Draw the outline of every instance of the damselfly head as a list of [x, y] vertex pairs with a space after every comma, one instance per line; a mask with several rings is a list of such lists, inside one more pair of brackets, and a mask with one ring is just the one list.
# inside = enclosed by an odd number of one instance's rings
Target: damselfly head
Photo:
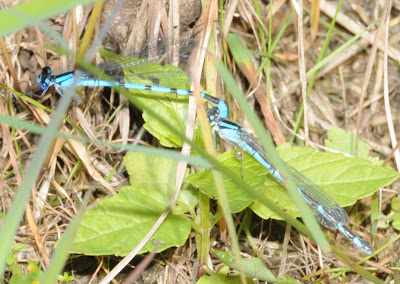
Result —
[[49, 78], [52, 72], [51, 68], [47, 66], [42, 69], [42, 72], [37, 79], [37, 81], [40, 85], [40, 86], [43, 90], [47, 90], [50, 84], [50, 82]]
[[220, 115], [220, 111], [219, 111], [218, 107], [214, 107], [210, 109], [207, 112], [208, 117], [211, 123], [212, 124], [216, 124], [219, 119]]

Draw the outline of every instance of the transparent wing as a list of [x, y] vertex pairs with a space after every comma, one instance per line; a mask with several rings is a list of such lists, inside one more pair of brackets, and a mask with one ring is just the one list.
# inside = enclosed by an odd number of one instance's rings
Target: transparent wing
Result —
[[[104, 56], [108, 61], [98, 65], [99, 68], [110, 73], [116, 70], [131, 68], [135, 69], [138, 66], [142, 66], [156, 62], [162, 64], [171, 63], [173, 59], [178, 59], [181, 61], [187, 61], [193, 49], [196, 47], [197, 43], [193, 38], [189, 28], [185, 27], [180, 29], [183, 31], [178, 39], [165, 40], [161, 37], [151, 37], [142, 44], [135, 46], [119, 55], [104, 51], [100, 51], [100, 54]], [[170, 30], [165, 34], [171, 34], [175, 29]]]
[[[67, 91], [67, 89], [59, 86], [57, 85], [55, 85], [55, 88], [58, 93], [62, 96], [64, 96]], [[80, 105], [82, 101], [82, 98], [74, 91], [73, 90], [73, 94], [72, 94], [74, 99], [76, 100], [78, 105]]]

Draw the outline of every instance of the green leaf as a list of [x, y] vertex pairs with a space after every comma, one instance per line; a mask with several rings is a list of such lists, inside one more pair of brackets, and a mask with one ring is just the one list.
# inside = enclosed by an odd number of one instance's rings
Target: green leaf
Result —
[[[124, 162], [130, 178], [130, 184], [139, 187], [146, 187], [144, 188], [153, 187], [159, 184], [167, 184], [169, 188], [169, 193], [172, 193], [175, 186], [175, 174], [177, 162], [164, 158], [156, 158], [147, 156], [147, 155], [134, 152], [128, 152], [124, 158]], [[179, 215], [194, 210], [194, 208], [198, 202], [198, 194], [196, 189], [192, 187], [188, 183], [184, 183], [182, 187], [176, 203], [173, 209], [175, 214]], [[153, 170], [158, 171], [155, 175]], [[138, 164], [139, 161], [140, 167]]]
[[10, 252], [7, 258], [7, 265], [11, 265], [13, 264], [15, 260], [14, 253], [12, 252]]
[[[327, 133], [329, 138], [324, 140], [326, 146], [330, 148], [347, 154], [354, 155], [355, 151], [355, 146], [356, 136], [352, 132], [339, 128], [333, 128]], [[365, 142], [360, 139], [358, 147], [358, 157], [367, 159], [369, 155], [369, 151]]]
[[[217, 275], [210, 276], [206, 275], [203, 276], [198, 280], [197, 284], [242, 284], [241, 278], [240, 275], [234, 276], [230, 276], [217, 274]], [[251, 278], [247, 276], [246, 279], [246, 283], [251, 284], [251, 283], [255, 283]]]
[[[352, 132], [344, 130], [340, 128], [332, 128], [328, 133], [328, 139], [324, 140], [325, 144], [328, 148], [352, 155], [356, 154], [355, 153], [355, 146], [356, 136]], [[358, 144], [357, 157], [362, 158], [370, 160], [373, 164], [380, 165], [384, 162], [379, 160], [379, 158], [369, 156], [369, 152], [367, 144], [360, 138]]]
[[[317, 152], [315, 149], [307, 147], [290, 147], [289, 144], [282, 144], [277, 149], [283, 160], [294, 167], [318, 185], [320, 185], [326, 192], [330, 196], [342, 207], [353, 205], [357, 200], [371, 195], [380, 188], [389, 184], [399, 177], [398, 173], [392, 169], [374, 165], [367, 160], [358, 158], [350, 158], [338, 153], [322, 152]], [[278, 204], [285, 202], [289, 204], [281, 207], [289, 211], [295, 208], [294, 203], [286, 192], [284, 197], [279, 192], [278, 196], [272, 189], [266, 188], [264, 192], [265, 196], [272, 199]], [[280, 219], [276, 214], [256, 201], [251, 207], [256, 214], [265, 219], [272, 218]]]
[[60, 0], [56, 1], [42, 0], [34, 0], [20, 4], [8, 9], [4, 9], [4, 10], [0, 12], [0, 17], [3, 23], [8, 23], [6, 24], [0, 25], [0, 37], [10, 33], [15, 32], [19, 29], [37, 24], [41, 21], [51, 17], [57, 15], [74, 7], [80, 5], [84, 5], [88, 3], [95, 2], [95, 0]]
[[7, 265], [12, 265], [14, 263], [15, 259], [14, 253], [15, 254], [17, 252], [22, 250], [26, 248], [28, 246], [25, 244], [17, 244], [12, 250], [9, 254], [7, 260]]
[[[258, 163], [253, 157], [246, 153], [244, 155], [243, 162], [239, 161], [235, 156], [235, 151], [227, 151], [220, 155], [218, 159], [225, 166], [238, 175], [241, 175], [241, 170], [243, 167], [243, 179], [255, 188], [261, 192], [264, 188], [264, 184], [267, 178], [265, 168]], [[241, 211], [248, 206], [254, 200], [252, 196], [236, 186], [229, 178], [224, 176], [223, 178], [230, 208], [233, 213]], [[186, 180], [190, 182], [195, 187], [207, 195], [212, 198], [216, 198], [217, 194], [214, 178], [212, 172], [208, 170], [202, 173], [194, 174], [190, 175]]]
[[[170, 147], [182, 147], [182, 140], [176, 134], [177, 132], [184, 133], [187, 117], [187, 112], [188, 96], [164, 93], [158, 93], [151, 91], [145, 91], [130, 89], [131, 96], [127, 97], [129, 101], [136, 105], [145, 105], [153, 111], [161, 115], [172, 127], [165, 127], [162, 123], [157, 120], [152, 118], [151, 114], [145, 109], [143, 113], [143, 117], [145, 121], [144, 127], [154, 136], [158, 139], [163, 146]], [[173, 88], [179, 88], [188, 90], [190, 87], [190, 81], [188, 75], [177, 67], [170, 65], [161, 65], [150, 61], [145, 64], [132, 64], [125, 72], [125, 81], [139, 84], [163, 86]]]
[[25, 244], [18, 244], [11, 250], [14, 252], [20, 251], [26, 248], [28, 246]]
[[[124, 159], [130, 178], [131, 186], [123, 187], [117, 195], [98, 202], [96, 207], [86, 212], [74, 244], [72, 252], [92, 255], [113, 254], [123, 256], [130, 252], [143, 238], [166, 208], [173, 193], [175, 181], [176, 162], [165, 158], [157, 158], [138, 153], [128, 153]], [[180, 246], [185, 243], [190, 232], [190, 220], [184, 216], [180, 216], [183, 206], [178, 206], [178, 210], [173, 209], [151, 240], [162, 243], [161, 247], [150, 241], [140, 252], [155, 251], [159, 252], [173, 246]], [[189, 193], [181, 200], [190, 200], [190, 203], [194, 203]], [[190, 208], [192, 204], [185, 204], [185, 208]]]
[[143, 113], [143, 118], [145, 121], [144, 127], [154, 136], [158, 139], [163, 146], [168, 147], [181, 147], [183, 143], [181, 139], [176, 135], [176, 132], [184, 133], [185, 123], [187, 116], [187, 100], [185, 97], [185, 103], [181, 103], [171, 100], [157, 100], [151, 99], [145, 104], [154, 111], [162, 115], [165, 120], [173, 127], [171, 128], [166, 126], [162, 123], [157, 120], [152, 118], [151, 114], [148, 114], [145, 110]]
[[173, 209], [175, 214], [180, 215], [189, 212], [193, 212], [194, 209], [198, 202], [198, 193], [197, 189], [192, 186], [188, 183], [184, 183], [182, 186], [180, 193], [176, 202]]
[[400, 213], [398, 212], [395, 214], [394, 214], [392, 218], [393, 220], [392, 224], [393, 228], [399, 231], [400, 229]]
[[287, 162], [299, 170], [316, 183], [324, 188], [330, 196], [332, 196], [340, 206], [346, 206], [353, 205], [357, 200], [371, 195], [380, 188], [390, 184], [398, 178], [399, 174], [391, 168], [387, 168], [375, 165], [365, 159], [346, 157], [342, 154], [326, 152], [317, 152], [315, 149], [306, 147], [291, 147], [287, 144], [283, 144], [278, 150], [282, 158]]
[[[266, 268], [262, 260], [256, 257], [251, 259], [241, 259], [241, 260], [245, 274], [250, 277], [260, 279], [258, 280], [276, 283], [300, 283], [300, 282], [288, 276], [281, 278], [276, 277], [270, 270]], [[214, 249], [213, 251], [221, 261], [232, 269], [239, 271], [239, 268], [236, 259], [232, 254]]]
[[10, 271], [12, 272], [12, 276], [10, 279], [10, 283], [13, 284], [18, 284], [25, 283], [25, 277], [22, 273], [22, 268], [15, 264], [14, 263], [11, 267], [10, 265]]
[[10, 284], [24, 284], [39, 283], [39, 281], [42, 275], [43, 275], [43, 271], [39, 269], [38, 265], [35, 261], [29, 260], [28, 259], [28, 264], [27, 268], [28, 272], [25, 276], [22, 272], [22, 268], [16, 265], [11, 266], [10, 268], [13, 274], [10, 280]]
[[38, 266], [38, 263], [34, 262], [36, 261], [28, 260], [28, 266], [27, 268], [29, 272], [26, 276], [26, 283], [34, 283], [36, 280], [36, 283], [39, 283], [39, 281], [44, 273]]
[[381, 215], [379, 219], [379, 228], [388, 228], [390, 223], [392, 224], [393, 228], [397, 229], [395, 230], [400, 230], [400, 210], [399, 212], [400, 204], [400, 197], [396, 197], [391, 200], [391, 208], [390, 212], [386, 215]]
[[69, 282], [75, 280], [75, 278], [72, 274], [71, 276], [67, 274], [69, 273], [65, 272], [64, 273], [63, 275], [59, 275], [57, 278], [57, 280], [62, 281], [69, 283], [71, 283]]
[[[400, 175], [392, 169], [374, 165], [366, 159], [350, 158], [338, 153], [318, 152], [313, 148], [303, 147], [291, 147], [287, 144], [282, 144], [277, 149], [284, 161], [293, 166], [321, 187], [341, 206], [348, 206], [354, 204], [357, 200], [371, 195], [380, 188], [391, 183]], [[299, 217], [296, 206], [284, 188], [252, 157], [246, 153], [243, 160], [243, 179], [251, 185], [262, 194], [284, 209], [286, 213], [294, 217]], [[227, 193], [229, 206], [233, 212], [238, 212], [249, 206], [256, 214], [265, 219], [271, 218], [282, 219], [263, 204], [254, 199], [240, 188], [231, 182], [228, 178], [224, 178], [225, 189]], [[187, 180], [210, 197], [216, 198], [216, 191], [211, 171], [189, 176]], [[223, 164], [240, 175], [241, 171], [241, 164], [232, 151], [223, 153], [219, 158]]]

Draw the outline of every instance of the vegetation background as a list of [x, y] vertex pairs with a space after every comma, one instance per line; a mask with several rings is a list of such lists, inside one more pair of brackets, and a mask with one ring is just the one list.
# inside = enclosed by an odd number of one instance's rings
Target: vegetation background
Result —
[[[161, 0], [119, 1], [56, 1], [34, 0], [29, 2], [7, 1], [2, 4], [0, 32], [1, 59], [0, 64], [1, 99], [0, 108], [2, 127], [0, 154], [0, 204], [4, 220], [0, 233], [1, 272], [5, 282], [20, 283], [64, 281], [70, 283], [120, 282], [167, 283], [284, 282], [327, 282], [372, 283], [398, 281], [399, 241], [399, 202], [396, 181], [398, 174], [381, 166], [399, 169], [400, 157], [396, 133], [399, 123], [400, 98], [398, 94], [400, 6], [398, 1], [265, 1], [255, 0], [209, 1]], [[284, 143], [338, 152], [365, 159], [366, 166], [360, 171], [361, 161], [342, 158], [351, 174], [345, 185], [332, 185], [331, 195], [340, 187], [349, 195], [335, 196], [340, 206], [350, 206], [351, 228], [377, 249], [375, 256], [366, 258], [338, 234], [325, 230], [323, 235], [315, 224], [307, 229], [294, 219], [298, 214], [284, 218], [274, 211], [266, 218], [255, 208], [256, 196], [266, 188], [280, 187], [264, 177], [263, 169], [248, 156], [238, 161], [234, 151], [226, 152], [217, 161], [204, 103], [172, 95], [165, 97], [147, 93], [95, 89], [77, 90], [84, 103], [69, 106], [70, 96], [59, 97], [53, 90], [40, 99], [34, 97], [41, 94], [36, 79], [44, 66], [50, 66], [56, 74], [86, 64], [82, 58], [100, 65], [103, 60], [95, 51], [101, 44], [109, 50], [135, 55], [134, 47], [158, 41], [159, 36], [167, 43], [177, 30], [181, 38], [190, 32], [200, 47], [197, 54], [183, 60], [179, 66], [191, 75], [194, 90], [201, 88], [227, 102], [229, 109], [229, 119], [265, 135], [264, 127], [253, 123], [251, 113], [257, 115], [269, 132], [282, 156], [301, 157], [296, 164], [306, 170], [313, 164], [306, 157], [317, 157], [327, 162], [328, 155], [319, 156], [308, 148], [295, 150]], [[168, 66], [158, 65], [157, 73], [176, 74], [167, 86], [189, 88], [190, 80]], [[284, 204], [289, 197], [277, 189], [271, 194], [279, 208], [289, 212], [298, 203]], [[125, 207], [130, 215], [140, 216], [129, 220], [130, 232], [123, 232], [123, 222], [113, 213]], [[338, 163], [331, 168], [321, 167], [314, 172], [315, 177], [325, 176], [334, 183]], [[226, 182], [220, 173], [225, 166], [236, 178], [236, 184], [221, 190]], [[163, 215], [157, 237], [144, 238], [159, 217]], [[239, 190], [242, 179], [256, 189], [249, 197]], [[183, 145], [185, 131], [189, 137], [195, 132], [192, 155], [188, 157], [189, 145]], [[122, 260], [142, 240], [151, 241], [134, 252], [135, 258]], [[111, 224], [116, 227], [107, 237], [102, 229]], [[250, 113], [240, 99], [243, 92], [251, 109]], [[123, 269], [117, 276], [109, 271], [116, 267]], [[335, 246], [333, 255], [324, 236]], [[172, 201], [172, 214], [163, 211]], [[135, 214], [130, 211], [142, 207], [147, 210]], [[194, 180], [194, 172], [201, 173], [207, 174]], [[232, 148], [222, 143], [223, 151]], [[98, 232], [93, 235], [82, 228]], [[321, 249], [313, 242], [309, 230]], [[210, 197], [219, 199], [218, 206]]]

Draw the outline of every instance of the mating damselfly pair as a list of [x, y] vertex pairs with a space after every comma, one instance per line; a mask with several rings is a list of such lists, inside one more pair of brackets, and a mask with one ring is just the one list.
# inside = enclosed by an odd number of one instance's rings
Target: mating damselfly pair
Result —
[[[146, 59], [137, 58], [135, 53], [135, 61], [130, 57], [123, 57], [118, 60], [102, 64], [98, 66], [111, 80], [95, 76], [82, 70], [76, 79], [77, 69], [52, 76], [51, 67], [44, 67], [37, 81], [43, 90], [42, 97], [50, 86], [54, 86], [57, 92], [61, 95], [65, 94], [65, 89], [74, 86], [97, 87], [120, 87], [128, 89], [143, 90], [187, 96], [193, 96], [192, 91], [154, 84], [150, 85], [131, 82], [129, 76], [124, 73], [124, 69], [133, 69], [152, 61], [157, 61], [178, 48], [181, 57], [186, 56], [189, 50], [186, 48], [189, 38], [184, 38], [168, 47], [162, 46], [162, 53], [158, 50], [154, 52], [148, 48], [137, 57], [146, 54]], [[321, 188], [291, 166], [286, 164], [287, 169], [293, 175], [298, 191], [314, 212], [319, 223], [330, 230], [338, 230], [342, 233], [354, 244], [368, 254], [373, 254], [373, 250], [368, 243], [345, 226], [349, 221], [348, 214]], [[241, 125], [226, 119], [228, 115], [228, 108], [224, 101], [218, 98], [202, 92], [201, 96], [215, 106], [208, 111], [209, 119], [221, 138], [241, 150], [247, 151], [262, 165], [283, 185], [286, 181], [281, 172], [272, 164], [268, 154], [257, 140], [246, 132]], [[153, 72], [149, 74], [140, 74], [144, 77], [149, 76], [156, 82], [163, 81], [153, 79], [168, 76], [174, 76], [174, 74], [158, 73]], [[79, 104], [81, 99], [76, 93], [75, 97]], [[152, 46], [151, 42], [146, 46]]]

